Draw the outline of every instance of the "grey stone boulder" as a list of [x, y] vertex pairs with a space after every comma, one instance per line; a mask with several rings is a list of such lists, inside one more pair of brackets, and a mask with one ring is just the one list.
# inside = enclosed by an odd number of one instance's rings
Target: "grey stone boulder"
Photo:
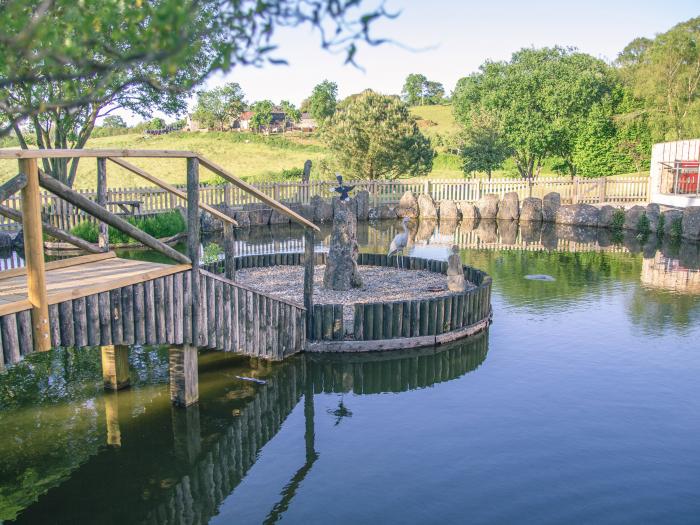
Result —
[[625, 211], [625, 219], [623, 228], [627, 230], [637, 231], [638, 227], [641, 217], [645, 215], [646, 210], [644, 206], [637, 205], [630, 208]]
[[479, 209], [475, 204], [468, 202], [461, 202], [459, 205], [460, 211], [463, 219], [476, 219], [480, 218]]
[[700, 206], [692, 206], [684, 209], [682, 219], [682, 237], [685, 239], [696, 241], [700, 240]]
[[674, 223], [680, 220], [682, 225], [683, 211], [678, 209], [672, 209], [664, 212], [664, 234], [669, 236], [673, 233]]
[[600, 208], [599, 223], [600, 227], [608, 228], [612, 227], [614, 218], [617, 211], [623, 208], [616, 207], [609, 205], [605, 205]]
[[447, 279], [448, 289], [453, 292], [465, 292], [466, 284], [462, 262], [459, 253], [459, 247], [455, 244], [452, 248], [452, 252], [448, 258]]
[[369, 220], [379, 220], [396, 219], [396, 213], [393, 208], [388, 205], [384, 204], [374, 208], [370, 208], [368, 216]]
[[402, 196], [396, 209], [397, 216], [402, 218], [406, 217], [413, 218], [417, 218], [419, 215], [419, 209], [418, 200], [416, 194], [410, 191], [406, 191]]
[[360, 190], [354, 195], [356, 217], [358, 221], [364, 221], [368, 220], [369, 212], [369, 192], [366, 190]]
[[289, 224], [291, 220], [289, 216], [276, 210], [272, 210], [269, 221], [269, 224]]
[[357, 223], [354, 211], [345, 203], [340, 203], [336, 208], [333, 223], [329, 251], [326, 262], [326, 266], [323, 278], [323, 284], [325, 288], [340, 291], [345, 291], [362, 286], [362, 280], [358, 269], [357, 258], [359, 252], [357, 240]]
[[561, 198], [559, 193], [555, 192], [550, 192], [543, 197], [542, 211], [543, 217], [543, 222], [555, 222], [557, 212], [561, 205]]
[[523, 200], [520, 215], [520, 221], [542, 221], [542, 200], [534, 197], [528, 197]]
[[223, 221], [214, 217], [214, 216], [209, 213], [204, 211], [200, 211], [200, 226], [201, 232], [206, 234], [218, 232], [223, 230]]
[[457, 205], [454, 201], [450, 200], [445, 200], [440, 202], [439, 211], [440, 220], [459, 220], [461, 217], [461, 213]]
[[271, 209], [260, 208], [260, 209], [253, 210], [249, 211], [250, 223], [251, 226], [261, 226], [268, 225], [271, 217], [272, 211]]
[[660, 207], [657, 203], [649, 203], [646, 207], [645, 213], [647, 218], [649, 222], [649, 227], [651, 232], [656, 232], [658, 228], [659, 222], [659, 218], [661, 214]]
[[248, 211], [238, 211], [234, 214], [234, 218], [238, 224], [238, 228], [245, 228], [250, 227], [250, 216]]
[[16, 250], [20, 250], [24, 248], [24, 240], [23, 231], [21, 228], [15, 235], [12, 240], [12, 248]]
[[481, 197], [477, 204], [478, 209], [480, 218], [485, 219], [494, 219], [497, 217], [499, 206], [499, 199], [498, 195], [494, 194], [488, 194]]
[[420, 194], [417, 201], [418, 202], [419, 214], [420, 218], [433, 219], [438, 217], [437, 209], [434, 201], [432, 197], [428, 194]]
[[598, 225], [600, 210], [592, 205], [584, 204], [563, 205], [556, 210], [555, 220], [557, 224], [597, 227]]
[[316, 194], [316, 196], [311, 197], [310, 204], [313, 208], [313, 220], [318, 223], [329, 222], [333, 220], [333, 205]]
[[504, 196], [498, 206], [497, 217], [500, 220], [518, 220], [520, 212], [519, 197], [516, 192], [507, 192]]
[[0, 231], [0, 250], [3, 249], [7, 249], [11, 248], [13, 244], [13, 240], [11, 234], [8, 234], [10, 233], [4, 231]]

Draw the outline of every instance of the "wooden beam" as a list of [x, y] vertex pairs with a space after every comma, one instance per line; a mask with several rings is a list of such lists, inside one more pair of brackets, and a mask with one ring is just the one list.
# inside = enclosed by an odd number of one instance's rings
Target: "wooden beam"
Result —
[[[138, 167], [130, 163], [120, 159], [114, 158], [108, 158], [114, 163], [138, 175], [159, 187], [175, 195], [187, 203], [187, 193], [166, 182], [161, 180]], [[211, 214], [223, 222], [237, 226], [238, 224], [235, 220], [205, 203], [199, 202], [198, 207]]]
[[18, 149], [0, 149], [0, 159], [59, 158], [95, 158], [120, 157], [143, 158], [196, 158], [199, 154], [189, 151], [167, 150], [142, 150], [120, 149], [30, 149], [26, 150]]
[[116, 228], [150, 248], [155, 250], [180, 263], [191, 263], [188, 257], [115, 215], [106, 210], [101, 206], [50, 176], [40, 173], [39, 180], [41, 186], [63, 199], [111, 226]]
[[190, 304], [185, 307], [191, 309], [192, 319], [192, 342], [195, 348], [200, 345], [200, 328], [202, 324], [200, 317], [201, 312], [200, 305], [200, 234], [199, 201], [199, 162], [197, 158], [187, 159], [187, 219], [188, 237], [187, 241], [188, 251], [192, 266]]
[[199, 395], [198, 384], [198, 354], [196, 346], [186, 345], [174, 347], [169, 348], [170, 395], [172, 403], [177, 406], [186, 407], [198, 402]]
[[120, 390], [129, 386], [130, 384], [129, 364], [128, 359], [129, 347], [125, 345], [110, 345], [101, 347], [101, 358], [104, 388], [110, 390]]
[[27, 182], [21, 191], [25, 259], [27, 271], [27, 298], [32, 305], [31, 318], [34, 347], [36, 351], [48, 351], [51, 347], [49, 324], [47, 292], [46, 284], [41, 213], [41, 201], [38, 166], [36, 159], [22, 159], [19, 161], [20, 173], [25, 175]]
[[[107, 209], [107, 184], [106, 159], [102, 158], [97, 158], [97, 187], [96, 200], [97, 204]], [[99, 222], [99, 236], [98, 243], [100, 248], [105, 251], [109, 251], [109, 228], [107, 224], [103, 222]]]
[[288, 216], [296, 222], [315, 231], [320, 231], [319, 227], [314, 224], [277, 201], [271, 198], [253, 186], [227, 172], [224, 168], [203, 157], [199, 156], [199, 160], [200, 164], [240, 188], [249, 193], [279, 212]]
[[0, 203], [6, 200], [18, 191], [24, 188], [27, 182], [27, 176], [21, 173], [14, 177], [4, 183], [0, 187]]
[[[81, 249], [90, 253], [102, 253], [102, 250], [98, 246], [88, 242], [73, 235], [65, 232], [47, 223], [42, 223], [44, 233], [54, 238], [71, 244]], [[22, 223], [22, 214], [15, 210], [5, 206], [0, 205], [0, 214], [18, 223]]]

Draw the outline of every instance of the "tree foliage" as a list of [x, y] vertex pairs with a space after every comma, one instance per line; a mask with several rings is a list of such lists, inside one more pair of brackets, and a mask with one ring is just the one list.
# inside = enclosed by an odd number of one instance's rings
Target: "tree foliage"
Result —
[[127, 128], [127, 124], [121, 116], [117, 115], [107, 115], [103, 120], [101, 125], [105, 128]]
[[425, 75], [412, 73], [407, 76], [402, 91], [402, 98], [409, 106], [422, 105], [432, 105], [439, 104], [444, 101], [445, 92], [444, 87], [441, 83], [433, 81], [429, 81]]
[[466, 175], [475, 172], [485, 172], [490, 180], [492, 171], [501, 167], [503, 163], [511, 154], [510, 148], [505, 140], [497, 119], [486, 111], [476, 111], [471, 114], [471, 119], [465, 130], [461, 149], [462, 163], [462, 168]]
[[214, 129], [222, 131], [230, 127], [245, 109], [244, 94], [242, 88], [238, 83], [232, 82], [220, 87], [215, 88], [207, 91], [203, 90], [198, 92], [197, 97], [197, 101], [192, 116], [203, 127]]
[[332, 151], [337, 168], [341, 173], [355, 178], [372, 180], [381, 179], [394, 179], [402, 175], [418, 176], [427, 174], [431, 170], [434, 153], [427, 138], [421, 133], [407, 106], [396, 97], [382, 95], [368, 90], [356, 96], [350, 97], [339, 104], [336, 112], [329, 120], [324, 130], [324, 140]]
[[250, 123], [253, 128], [257, 131], [265, 130], [269, 130], [269, 127], [272, 122], [272, 113], [274, 109], [274, 104], [269, 100], [256, 101], [251, 107], [251, 111], [253, 112]]
[[332, 116], [335, 113], [337, 104], [337, 84], [328, 80], [327, 79], [315, 86], [308, 100], [308, 110], [313, 118], [318, 122], [321, 123]]
[[284, 129], [286, 130], [288, 123], [298, 123], [301, 119], [301, 111], [292, 103], [286, 100], [282, 100], [280, 103], [280, 109], [284, 112], [285, 116], [285, 124]]

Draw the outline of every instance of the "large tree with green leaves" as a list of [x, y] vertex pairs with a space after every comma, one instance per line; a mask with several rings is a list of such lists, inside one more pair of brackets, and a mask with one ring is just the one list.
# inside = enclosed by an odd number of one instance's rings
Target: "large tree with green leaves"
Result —
[[407, 76], [402, 89], [402, 98], [409, 106], [422, 105], [432, 105], [442, 103], [445, 93], [444, 86], [438, 82], [428, 80], [425, 75], [412, 73]]
[[274, 110], [274, 104], [269, 100], [256, 101], [251, 107], [251, 110], [253, 114], [251, 118], [250, 124], [253, 129], [259, 132], [263, 130], [269, 131], [269, 127], [273, 118], [272, 113]]
[[197, 95], [197, 101], [192, 116], [203, 127], [217, 129], [222, 131], [230, 127], [245, 109], [244, 94], [241, 87], [238, 83], [232, 82], [223, 86], [212, 89], [199, 91]]
[[615, 89], [617, 83], [614, 71], [601, 60], [573, 50], [557, 48], [523, 49], [515, 53], [509, 62], [485, 62], [477, 73], [459, 80], [453, 95], [453, 110], [457, 121], [467, 128], [475, 111], [486, 111], [497, 120], [505, 140], [512, 150], [517, 169], [522, 177], [531, 178], [538, 175], [545, 157], [559, 156], [572, 177], [576, 172], [573, 154], [576, 138], [592, 107]]
[[327, 79], [315, 86], [310, 96], [306, 102], [309, 111], [311, 115], [318, 123], [322, 123], [334, 114], [337, 106], [337, 84], [328, 80]]
[[505, 140], [497, 119], [486, 111], [472, 111], [470, 120], [463, 134], [463, 143], [460, 149], [463, 170], [467, 175], [476, 172], [485, 172], [490, 181], [493, 170], [500, 168], [511, 153], [510, 147]]
[[340, 172], [354, 178], [374, 180], [379, 179], [394, 179], [403, 175], [418, 176], [427, 174], [431, 171], [434, 154], [429, 141], [420, 131], [407, 106], [398, 97], [382, 95], [367, 89], [359, 95], [350, 97], [339, 104], [335, 113], [328, 121], [324, 129], [324, 140], [332, 152], [335, 165]]
[[291, 102], [283, 99], [280, 103], [280, 109], [284, 112], [285, 116], [285, 121], [284, 125], [283, 132], [285, 131], [289, 123], [298, 123], [301, 119], [301, 111]]

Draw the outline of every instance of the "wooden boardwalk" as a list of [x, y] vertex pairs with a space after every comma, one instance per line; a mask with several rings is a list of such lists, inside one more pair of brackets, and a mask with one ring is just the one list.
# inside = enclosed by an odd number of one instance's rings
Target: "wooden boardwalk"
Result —
[[[192, 266], [188, 264], [167, 264], [117, 258], [113, 252], [103, 254], [93, 255], [46, 263], [46, 284], [48, 303], [51, 305], [151, 280], [189, 270]], [[25, 269], [18, 269], [0, 273], [0, 316], [14, 313], [31, 308], [27, 295], [27, 277]]]

